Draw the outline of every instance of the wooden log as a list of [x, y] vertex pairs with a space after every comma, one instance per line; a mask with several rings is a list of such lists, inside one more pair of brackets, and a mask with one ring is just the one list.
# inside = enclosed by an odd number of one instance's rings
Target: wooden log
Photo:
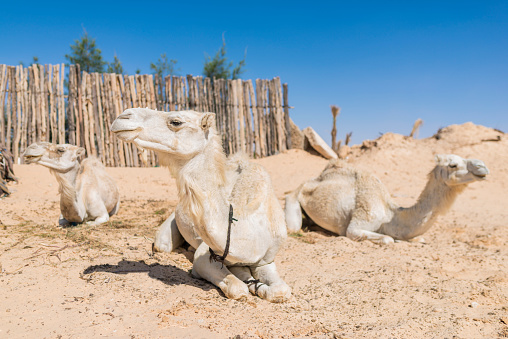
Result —
[[15, 75], [16, 81], [15, 79], [16, 105], [16, 109], [14, 113], [15, 120], [14, 139], [13, 155], [15, 163], [17, 164], [20, 156], [19, 152], [21, 135], [22, 115], [22, 95], [21, 91], [23, 79], [23, 66], [20, 65], [15, 67]]
[[97, 156], [103, 164], [106, 164], [104, 155], [105, 151], [104, 142], [104, 123], [102, 113], [102, 104], [100, 94], [100, 87], [99, 83], [101, 74], [95, 72], [91, 74], [91, 91], [93, 107], [93, 111], [94, 127], [96, 132], [95, 135], [97, 152]]
[[39, 119], [41, 133], [40, 138], [41, 141], [49, 141], [47, 118], [48, 116], [46, 106], [46, 99], [47, 99], [45, 87], [45, 74], [44, 65], [39, 65], [39, 81], [40, 81], [38, 93], [39, 99], [38, 97], [38, 102], [39, 108], [38, 108], [40, 120]]
[[48, 139], [53, 143], [57, 143], [56, 134], [56, 116], [55, 101], [53, 88], [54, 86], [54, 77], [53, 66], [49, 65], [47, 69], [46, 76], [46, 89], [48, 93], [49, 101], [49, 105], [47, 115], [49, 118], [49, 134], [50, 134]]
[[[130, 106], [128, 102], [128, 98], [127, 97], [128, 93], [128, 89], [126, 89], [123, 79], [122, 75], [117, 74], [116, 77], [118, 82], [119, 88], [119, 97], [118, 95], [120, 110], [120, 115], [126, 109]], [[133, 167], [133, 159], [132, 150], [129, 144], [125, 142], [121, 141], [124, 150], [126, 161], [126, 166]], [[110, 127], [108, 125], [108, 130]]]
[[170, 75], [169, 75], [165, 77], [165, 110], [168, 111], [172, 111], [174, 110], [172, 98], [172, 80]]
[[129, 85], [131, 96], [132, 103], [132, 107], [140, 107], [136, 90], [136, 85], [135, 76], [132, 75], [128, 77], [129, 79]]
[[[113, 104], [114, 111], [112, 113], [111, 118], [111, 122], [115, 120], [120, 114], [120, 107], [118, 97], [118, 89], [116, 76], [113, 74], [109, 74], [111, 82], [111, 97]], [[125, 168], [126, 164], [124, 151], [121, 139], [115, 138], [116, 142], [115, 144], [116, 148], [116, 152], [118, 153], [119, 159], [119, 165]], [[108, 126], [112, 126], [109, 123]]]
[[238, 111], [238, 116], [235, 120], [240, 122], [238, 127], [235, 121], [235, 128], [238, 129], [239, 126], [239, 133], [238, 132], [240, 150], [244, 153], [246, 152], [246, 144], [245, 121], [244, 102], [243, 89], [242, 80], [240, 79], [235, 80], [236, 84], [235, 94], [236, 98], [235, 100], [238, 108], [237, 113]]
[[264, 119], [263, 92], [263, 84], [261, 79], [256, 79], [256, 97], [257, 113], [259, 133], [260, 156], [263, 157], [267, 155], [266, 134]]
[[288, 92], [288, 84], [284, 82], [283, 87], [283, 99], [284, 115], [285, 119], [286, 139], [286, 145], [287, 149], [291, 149], [292, 147], [291, 133], [291, 129], [289, 113]]
[[82, 99], [81, 80], [82, 78], [79, 64], [76, 64], [76, 92], [77, 98], [76, 123], [76, 145], [84, 147], [83, 128], [83, 124], [82, 103]]
[[[130, 108], [134, 107], [133, 104], [131, 86], [131, 82], [129, 76], [125, 75], [124, 76], [124, 96], [123, 101], [124, 105], [123, 108], [124, 110]], [[134, 143], [126, 143], [130, 149], [131, 158], [133, 167], [139, 167], [139, 161], [137, 149]]]
[[286, 144], [285, 137], [286, 133], [285, 131], [284, 116], [282, 106], [282, 89], [280, 79], [279, 77], [275, 77], [273, 81], [274, 93], [274, 100], [276, 116], [276, 123], [278, 142], [278, 148], [280, 153], [286, 150]]
[[14, 92], [13, 89], [13, 81], [12, 66], [8, 66], [8, 79], [7, 83], [6, 88], [8, 88], [6, 108], [7, 108], [6, 113], [7, 117], [6, 130], [5, 134], [6, 136], [5, 145], [8, 150], [12, 152], [11, 145], [11, 139], [12, 133], [11, 129], [12, 125], [12, 105]]
[[89, 118], [87, 100], [87, 84], [89, 80], [88, 72], [82, 70], [81, 77], [81, 81], [80, 85], [81, 89], [81, 98], [82, 128], [83, 144], [86, 150], [87, 157], [92, 155], [92, 151], [90, 143]]
[[[30, 112], [28, 98], [28, 69], [24, 67], [22, 75], [22, 109], [23, 113], [22, 118], [21, 137], [20, 154], [23, 154], [26, 149], [28, 140], [27, 126], [28, 124], [28, 117], [30, 116]], [[23, 165], [24, 161], [23, 157], [20, 157], [20, 161]]]
[[[108, 126], [110, 123], [110, 110], [109, 93], [109, 89], [108, 85], [109, 81], [109, 77], [105, 74], [101, 74], [100, 79], [100, 88], [102, 107], [103, 111], [102, 114], [104, 122], [104, 126]], [[105, 128], [104, 135], [105, 158], [106, 162], [105, 165], [110, 166], [110, 167], [115, 166], [114, 154], [113, 153], [113, 143], [111, 139], [111, 135], [112, 134], [108, 133], [109, 129]]]
[[260, 136], [259, 121], [257, 105], [253, 85], [251, 80], [247, 80], [247, 87], [250, 98], [252, 113], [253, 136], [254, 148], [254, 158], [260, 158], [262, 153]]
[[215, 108], [213, 106], [213, 90], [211, 84], [211, 78], [207, 77], [203, 79], [203, 89], [205, 97], [205, 106], [203, 107], [203, 111], [206, 112], [216, 112]]
[[250, 100], [248, 85], [247, 81], [241, 81], [241, 86], [244, 105], [245, 119], [246, 147], [246, 151], [250, 157], [254, 157], [253, 151], [253, 147], [254, 139], [253, 134], [252, 119], [252, 115], [250, 107]]
[[59, 83], [58, 88], [58, 99], [59, 97], [58, 103], [59, 111], [58, 109], [59, 132], [59, 143], [66, 143], [66, 129], [65, 125], [66, 119], [65, 100], [64, 93], [64, 82], [65, 68], [65, 64], [62, 63], [60, 67], [58, 64], [58, 71], [60, 75]]
[[68, 105], [67, 109], [68, 129], [69, 129], [68, 136], [68, 142], [71, 144], [76, 144], [76, 127], [75, 123], [76, 119], [75, 120], [76, 114], [76, 96], [75, 83], [76, 83], [75, 79], [76, 65], [69, 65], [69, 72], [68, 95]]
[[188, 96], [189, 108], [192, 110], [196, 110], [197, 104], [196, 100], [197, 98], [195, 88], [195, 80], [192, 75], [189, 74], [186, 76], [189, 90], [188, 91]]
[[36, 66], [30, 66], [29, 70], [30, 82], [30, 100], [31, 110], [30, 127], [29, 125], [30, 131], [30, 144], [37, 141], [36, 120], [37, 122], [36, 99], [36, 95], [35, 93], [36, 89], [35, 72]]
[[5, 101], [6, 92], [7, 74], [7, 66], [5, 65], [0, 65], [0, 140], [4, 141], [6, 133], [5, 132], [5, 105], [4, 107]]
[[[103, 74], [104, 78], [105, 92], [105, 103], [107, 102], [108, 109], [105, 113], [106, 117], [106, 126], [110, 126], [113, 120], [112, 118], [114, 115], [114, 107], [112, 101], [112, 84], [111, 82], [112, 80], [109, 74]], [[109, 137], [110, 147], [110, 154], [112, 166], [121, 166], [120, 163], [116, 140], [111, 133]]]

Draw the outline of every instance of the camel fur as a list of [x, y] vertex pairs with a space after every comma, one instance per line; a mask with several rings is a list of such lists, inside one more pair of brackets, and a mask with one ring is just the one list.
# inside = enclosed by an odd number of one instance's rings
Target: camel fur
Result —
[[119, 208], [119, 193], [116, 183], [106, 171], [102, 163], [95, 157], [86, 158], [80, 163], [78, 158], [86, 152], [84, 148], [68, 144], [53, 144], [46, 142], [37, 142], [29, 146], [24, 153], [24, 158], [27, 163], [35, 163], [47, 167], [57, 180], [59, 186], [61, 215], [59, 221], [60, 226], [67, 226], [73, 223], [81, 223], [86, 222], [93, 225], [97, 225], [107, 222], [111, 216], [117, 213]]
[[428, 182], [415, 205], [408, 208], [399, 207], [392, 199], [386, 188], [377, 177], [367, 172], [356, 169], [341, 160], [332, 160], [318, 177], [304, 183], [296, 190], [286, 196], [285, 214], [289, 232], [297, 232], [302, 226], [302, 210], [319, 226], [334, 233], [358, 241], [365, 239], [384, 244], [392, 243], [396, 240], [408, 240], [421, 235], [429, 229], [439, 215], [446, 213], [460, 193], [472, 182], [485, 179], [489, 171], [481, 160], [471, 159], [464, 159], [456, 155], [436, 155], [436, 167], [428, 174]]
[[[223, 152], [221, 142], [215, 126], [215, 114], [190, 111], [164, 112], [139, 108], [126, 109], [114, 122], [110, 129], [122, 140], [135, 143], [138, 147], [155, 151], [162, 165], [167, 166], [175, 179], [180, 200], [174, 212], [161, 226], [156, 235], [154, 246], [155, 250], [171, 251], [183, 243], [184, 238], [195, 250], [192, 273], [196, 277], [206, 279], [220, 288], [229, 299], [245, 299], [250, 292], [272, 302], [283, 302], [291, 296], [291, 289], [278, 275], [274, 261], [276, 255], [286, 239], [287, 235], [284, 214], [274, 193], [269, 176], [264, 168], [249, 161], [245, 156], [237, 155], [227, 159]], [[210, 259], [209, 247], [218, 255], [223, 255], [226, 245], [230, 205], [234, 206], [234, 219], [231, 229], [229, 251], [223, 265]]]

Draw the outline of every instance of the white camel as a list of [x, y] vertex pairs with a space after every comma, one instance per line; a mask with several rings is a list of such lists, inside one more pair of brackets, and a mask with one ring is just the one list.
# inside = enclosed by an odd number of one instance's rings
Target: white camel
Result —
[[84, 154], [85, 149], [80, 147], [68, 144], [53, 144], [46, 142], [37, 142], [29, 146], [24, 153], [24, 159], [29, 163], [35, 163], [47, 167], [56, 178], [59, 184], [60, 202], [61, 213], [59, 221], [60, 226], [67, 226], [72, 223], [81, 223], [86, 222], [93, 225], [98, 225], [108, 221], [110, 217], [118, 212], [120, 202], [118, 189], [114, 181], [106, 171], [102, 163], [94, 157], [85, 159], [80, 163], [78, 157]]
[[[215, 114], [190, 111], [164, 112], [139, 108], [126, 109], [114, 122], [110, 128], [122, 140], [135, 143], [138, 147], [155, 151], [162, 165], [169, 167], [171, 173], [175, 177], [180, 201], [175, 211], [159, 228], [154, 245], [155, 249], [169, 252], [181, 245], [184, 239], [196, 249], [193, 262], [193, 275], [207, 280], [219, 287], [228, 298], [244, 300], [250, 292], [272, 302], [283, 302], [291, 296], [291, 289], [279, 276], [274, 262], [275, 256], [287, 237], [284, 214], [274, 193], [268, 173], [259, 165], [250, 162], [242, 156], [235, 156], [227, 160], [223, 152], [220, 140], [215, 127]], [[224, 263], [212, 260], [214, 254], [225, 257]], [[229, 217], [231, 205], [235, 221]], [[227, 228], [231, 224], [230, 234]]]
[[334, 233], [358, 241], [365, 239], [384, 244], [393, 243], [394, 239], [401, 240], [408, 240], [421, 235], [431, 227], [438, 215], [445, 213], [468, 184], [478, 180], [484, 180], [489, 171], [482, 161], [474, 159], [466, 159], [451, 154], [449, 155], [436, 155], [436, 167], [428, 174], [428, 182], [415, 205], [408, 208], [399, 207], [392, 199], [386, 188], [376, 176], [354, 168], [340, 160], [332, 160], [318, 177], [304, 183], [296, 190], [286, 196], [285, 214], [289, 232], [297, 232], [302, 226], [302, 210], [319, 226]]

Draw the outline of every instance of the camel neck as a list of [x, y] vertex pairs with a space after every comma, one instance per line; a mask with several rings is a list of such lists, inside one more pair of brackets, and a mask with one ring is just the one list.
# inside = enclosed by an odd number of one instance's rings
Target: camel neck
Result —
[[80, 171], [80, 166], [79, 164], [66, 172], [59, 172], [54, 169], [49, 169], [56, 178], [59, 184], [60, 202], [61, 211], [63, 215], [68, 221], [81, 222], [83, 212], [79, 202], [79, 197], [77, 193], [77, 178]]
[[408, 208], [399, 208], [395, 211], [395, 215], [392, 221], [386, 228], [391, 228], [390, 232], [394, 234], [395, 238], [402, 239], [409, 239], [420, 235], [426, 232], [432, 225], [438, 216], [446, 212], [454, 202], [457, 196], [465, 187], [465, 185], [451, 187], [437, 179], [435, 171], [432, 171], [429, 175], [429, 179], [424, 189], [420, 195], [416, 204]]
[[219, 144], [212, 143], [201, 152], [188, 161], [173, 162], [176, 167], [171, 168], [175, 175], [179, 198], [180, 200], [179, 204], [193, 221], [197, 232], [204, 241], [214, 250], [219, 254], [223, 251], [227, 235], [227, 226], [229, 206], [228, 197], [226, 190], [226, 158]]

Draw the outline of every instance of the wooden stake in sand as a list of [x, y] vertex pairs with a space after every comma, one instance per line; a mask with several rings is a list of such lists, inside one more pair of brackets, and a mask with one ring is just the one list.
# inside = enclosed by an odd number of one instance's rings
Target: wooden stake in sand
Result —
[[332, 139], [332, 148], [337, 154], [339, 148], [336, 141], [337, 131], [336, 125], [337, 117], [339, 116], [340, 112], [340, 107], [333, 105], [332, 104], [331, 108], [333, 119], [333, 125], [331, 133]]

